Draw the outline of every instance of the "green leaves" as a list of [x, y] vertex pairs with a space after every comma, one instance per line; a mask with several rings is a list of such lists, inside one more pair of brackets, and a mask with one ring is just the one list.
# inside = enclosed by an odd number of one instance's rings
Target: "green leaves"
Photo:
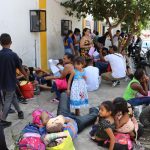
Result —
[[[79, 19], [83, 18], [81, 17], [86, 17], [87, 14], [91, 14], [94, 18], [96, 20], [102, 20], [106, 19], [109, 24], [110, 28], [116, 27], [119, 23], [124, 22], [124, 26], [126, 24], [129, 29], [130, 27], [130, 30], [136, 29], [140, 30], [141, 26], [143, 28], [147, 23], [150, 18], [150, 0], [67, 0], [63, 3], [60, 4], [66, 8], [66, 13], [70, 16], [75, 16]], [[112, 18], [114, 22], [112, 24], [111, 21]]]

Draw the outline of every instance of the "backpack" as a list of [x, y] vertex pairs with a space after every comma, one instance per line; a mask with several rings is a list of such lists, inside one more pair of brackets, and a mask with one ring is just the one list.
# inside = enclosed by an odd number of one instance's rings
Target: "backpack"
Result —
[[45, 145], [41, 139], [42, 138], [36, 137], [25, 137], [27, 138], [23, 138], [19, 141], [18, 146], [18, 150], [45, 150], [45, 148], [46, 150]]
[[40, 118], [43, 111], [44, 111], [48, 114], [50, 118], [53, 118], [55, 116], [53, 114], [47, 111], [41, 109], [37, 109], [33, 111], [32, 114], [32, 122], [38, 126], [42, 126], [42, 123]]
[[[132, 142], [130, 138], [130, 135], [129, 134], [119, 133], [114, 133], [115, 137], [115, 141], [114, 150], [121, 150], [119, 149], [124, 150], [132, 150], [133, 146]], [[109, 140], [107, 140], [105, 141], [103, 146], [106, 147], [110, 146], [109, 145]]]
[[[30, 123], [29, 124], [25, 126], [25, 128], [21, 131], [20, 136], [16, 143], [16, 150], [45, 150], [45, 145], [41, 139], [41, 135], [40, 137], [41, 134], [40, 129], [37, 125]], [[32, 137], [34, 136], [25, 137], [24, 135], [28, 133], [28, 134], [32, 133], [30, 134], [34, 133], [33, 134], [35, 133], [40, 136], [38, 137]]]

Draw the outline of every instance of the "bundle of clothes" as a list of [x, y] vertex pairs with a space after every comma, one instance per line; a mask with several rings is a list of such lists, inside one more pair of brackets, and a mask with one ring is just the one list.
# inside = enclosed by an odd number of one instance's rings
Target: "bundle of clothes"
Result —
[[37, 109], [33, 111], [32, 116], [33, 119], [32, 122], [25, 126], [25, 127], [22, 131], [19, 138], [16, 143], [16, 149], [21, 150], [31, 149], [44, 150], [48, 147], [49, 148], [57, 146], [63, 143], [66, 138], [69, 137], [70, 137], [72, 143], [72, 138], [76, 137], [77, 136], [77, 132], [74, 133], [70, 132], [71, 124], [70, 126], [71, 122], [70, 120], [67, 124], [65, 120], [65, 119], [66, 118], [61, 115], [60, 115], [56, 117], [51, 113], [47, 111], [41, 109]]

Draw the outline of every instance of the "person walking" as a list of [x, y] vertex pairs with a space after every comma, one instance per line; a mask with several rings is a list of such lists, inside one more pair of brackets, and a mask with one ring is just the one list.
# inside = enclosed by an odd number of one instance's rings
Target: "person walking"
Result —
[[11, 104], [13, 104], [18, 113], [18, 118], [20, 119], [24, 119], [24, 115], [19, 106], [17, 99], [16, 92], [15, 94], [16, 86], [16, 69], [19, 69], [22, 74], [27, 78], [27, 75], [22, 66], [20, 59], [17, 54], [13, 52], [10, 48], [10, 47], [12, 43], [10, 35], [6, 33], [5, 33], [0, 36], [0, 43], [2, 47], [2, 49], [0, 52], [0, 89], [1, 90], [5, 92], [5, 99], [2, 116], [1, 121], [2, 123], [3, 121], [9, 124], [11, 124], [11, 122], [7, 122], [5, 121], [7, 117], [9, 109], [10, 109]]

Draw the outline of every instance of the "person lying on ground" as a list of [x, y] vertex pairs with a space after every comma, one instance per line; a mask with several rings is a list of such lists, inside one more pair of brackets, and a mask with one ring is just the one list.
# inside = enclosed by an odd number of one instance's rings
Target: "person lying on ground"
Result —
[[[124, 92], [123, 98], [129, 103], [133, 106], [137, 106], [145, 104], [147, 105], [150, 104], [150, 97], [148, 95], [148, 87], [149, 77], [147, 76], [146, 75], [143, 69], [141, 68], [140, 68], [135, 71], [133, 79], [130, 81], [127, 87]], [[142, 95], [143, 96], [139, 97], [137, 95], [138, 93]]]
[[[50, 73], [39, 68], [29, 67], [28, 67], [24, 65], [25, 66], [23, 66], [29, 77], [29, 81], [32, 82], [33, 85], [35, 90], [39, 88], [46, 90], [50, 90], [51, 88], [51, 81], [48, 81], [44, 79], [44, 77], [49, 76]], [[24, 81], [25, 79], [23, 75], [18, 73], [17, 71], [17, 76], [18, 74], [17, 79], [20, 81]]]
[[[77, 116], [70, 112], [70, 106], [68, 104], [69, 102], [68, 97], [66, 93], [62, 93], [61, 96], [61, 98], [58, 106], [57, 113], [57, 117], [51, 118], [49, 117], [47, 113], [42, 113], [40, 116], [43, 126], [46, 126], [47, 132], [50, 133], [61, 132], [65, 130], [69, 130], [68, 131], [73, 139], [77, 137], [77, 133], [79, 133], [88, 126], [94, 123], [98, 114], [98, 112], [97, 108], [93, 108], [95, 107], [89, 109], [89, 114], [87, 114], [83, 116]], [[47, 138], [46, 139], [47, 141]]]

